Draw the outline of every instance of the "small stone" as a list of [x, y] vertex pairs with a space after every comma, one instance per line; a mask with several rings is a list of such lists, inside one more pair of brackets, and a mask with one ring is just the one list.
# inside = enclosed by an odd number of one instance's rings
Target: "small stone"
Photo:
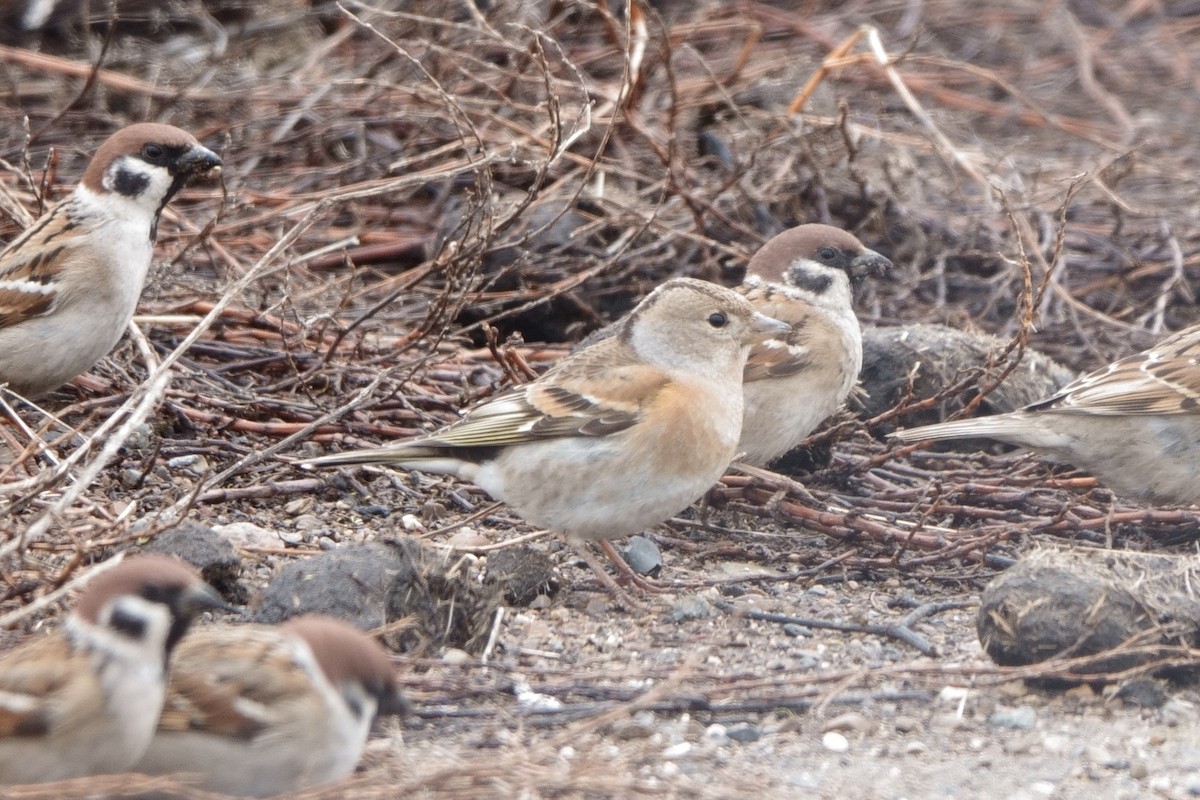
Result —
[[441, 660], [444, 664], [456, 666], [462, 666], [470, 663], [472, 659], [469, 653], [461, 649], [452, 647], [445, 649], [441, 656]]
[[282, 542], [279, 532], [248, 522], [236, 522], [228, 524], [213, 526], [214, 530], [232, 542], [235, 546], [253, 548], [278, 548]]
[[615, 723], [609, 730], [610, 735], [615, 739], [622, 741], [628, 741], [648, 739], [655, 733], [655, 728], [652, 724], [632, 719], [627, 719]]
[[921, 722], [914, 717], [904, 716], [896, 716], [893, 722], [893, 726], [898, 733], [910, 733], [921, 729]]
[[1139, 678], [1124, 682], [1114, 695], [1128, 705], [1146, 708], [1156, 708], [1163, 705], [1167, 698], [1167, 692], [1161, 682], [1151, 678]]
[[730, 738], [724, 725], [718, 723], [714, 723], [706, 728], [703, 737], [704, 741], [710, 744], [721, 746], [729, 744]]
[[822, 745], [828, 750], [835, 753], [846, 753], [850, 748], [849, 740], [845, 736], [837, 732], [831, 731], [824, 734], [822, 738]]
[[920, 741], [911, 741], [906, 743], [903, 749], [903, 752], [908, 755], [921, 755], [929, 752], [929, 747], [924, 743]]
[[941, 733], [949, 733], [964, 727], [964, 720], [956, 714], [952, 713], [942, 713], [932, 717], [929, 723], [931, 730]]
[[121, 470], [120, 478], [123, 488], [132, 489], [140, 485], [143, 479], [143, 472], [141, 469], [128, 468]]
[[636, 573], [655, 577], [661, 572], [662, 566], [661, 552], [656, 544], [648, 538], [641, 536], [630, 537], [626, 548], [620, 552], [626, 562]]
[[662, 757], [666, 759], [680, 758], [687, 755], [694, 748], [691, 742], [683, 741], [670, 746], [663, 750]]
[[[1083, 754], [1090, 763], [1100, 766], [1111, 768], [1117, 767], [1118, 761], [1110, 751], [1099, 745], [1089, 745], [1084, 748]], [[1119, 766], [1125, 766], [1122, 762]]]
[[313, 514], [304, 514], [294, 519], [294, 526], [297, 531], [308, 532], [314, 531], [325, 527], [325, 521]]
[[1140, 760], [1132, 760], [1129, 766], [1129, 773], [1130, 777], [1136, 780], [1145, 780], [1149, 775], [1149, 769], [1145, 762]]
[[989, 718], [989, 724], [995, 727], [1019, 730], [1025, 730], [1033, 727], [1037, 719], [1036, 711], [1027, 705], [1014, 708], [999, 708]]
[[194, 454], [179, 456], [168, 460], [167, 465], [169, 469], [186, 472], [190, 474], [199, 476], [206, 474], [209, 470], [208, 462], [202, 455]]
[[387, 518], [391, 513], [391, 508], [381, 504], [374, 503], [370, 504], [365, 504], [354, 507], [354, 513], [361, 517], [374, 517]]
[[672, 622], [679, 623], [710, 618], [713, 614], [713, 608], [707, 599], [698, 595], [684, 595], [674, 601], [669, 614]]
[[330, 551], [336, 549], [338, 545], [333, 539], [328, 536], [322, 536], [318, 538], [317, 543], [318, 547], [323, 551]]
[[482, 547], [491, 543], [488, 539], [473, 528], [469, 526], [463, 526], [450, 537], [447, 543], [454, 548], [467, 550]]
[[728, 738], [733, 741], [742, 744], [747, 744], [757, 741], [761, 738], [762, 734], [761, 730], [756, 726], [749, 724], [743, 724], [728, 729], [727, 734]]
[[786, 636], [797, 638], [802, 637], [808, 637], [812, 635], [812, 630], [805, 626], [794, 623], [784, 623], [782, 629]]
[[1095, 702], [1099, 697], [1090, 684], [1082, 683], [1063, 692], [1063, 696], [1067, 698], [1071, 698], [1081, 702]]
[[147, 449], [151, 446], [153, 439], [153, 431], [151, 427], [148, 423], [143, 423], [135, 428], [125, 440], [124, 447], [131, 449], [142, 450]]
[[309, 496], [293, 499], [284, 505], [284, 513], [290, 516], [297, 516], [311, 510], [315, 502], [313, 497]]
[[300, 545], [306, 538], [304, 534], [298, 531], [286, 531], [279, 531], [279, 536], [285, 544], [292, 545]]

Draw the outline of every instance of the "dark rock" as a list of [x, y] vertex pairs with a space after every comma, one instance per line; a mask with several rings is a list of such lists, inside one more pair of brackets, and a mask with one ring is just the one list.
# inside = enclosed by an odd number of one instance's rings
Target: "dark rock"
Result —
[[342, 619], [363, 629], [372, 629], [384, 625], [386, 599], [393, 580], [405, 565], [402, 551], [392, 544], [372, 542], [345, 546], [285, 564], [276, 574], [255, 604], [254, 621], [273, 624], [304, 613], [323, 613]]
[[1128, 705], [1146, 708], [1156, 708], [1161, 706], [1167, 701], [1167, 691], [1162, 682], [1152, 678], [1142, 677], [1133, 679], [1122, 684], [1113, 695]]
[[140, 549], [140, 553], [168, 555], [176, 557], [196, 567], [205, 581], [219, 592], [229, 602], [241, 604], [248, 600], [248, 590], [239, 581], [242, 570], [242, 565], [236, 549], [230, 541], [212, 528], [190, 520], [185, 520], [174, 527], [161, 532]]
[[1200, 579], [1195, 558], [1111, 551], [1063, 551], [1046, 549], [1032, 552], [991, 582], [983, 592], [977, 619], [977, 634], [987, 654], [1000, 665], [1013, 666], [1037, 663], [1058, 655], [1083, 656], [1102, 654], [1080, 669], [1087, 674], [1122, 671], [1158, 658], [1152, 648], [1122, 649], [1124, 643], [1200, 646], [1200, 603], [1193, 599], [1191, 589]]

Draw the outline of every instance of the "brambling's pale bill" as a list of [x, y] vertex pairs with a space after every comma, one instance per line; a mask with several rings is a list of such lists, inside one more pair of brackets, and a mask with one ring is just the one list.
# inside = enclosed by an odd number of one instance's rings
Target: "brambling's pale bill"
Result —
[[470, 410], [463, 419], [434, 434], [390, 446], [322, 457], [309, 462], [312, 467], [376, 463], [453, 475], [477, 485], [515, 509], [528, 522], [563, 533], [584, 554], [580, 540], [603, 540], [640, 531], [667, 519], [695, 501], [721, 477], [737, 451], [742, 421], [742, 373], [752, 342], [761, 335], [786, 333], [787, 325], [755, 312], [749, 301], [732, 291], [697, 279], [674, 279], [657, 288], [620, 322], [615, 335], [570, 354], [534, 382], [514, 388]]

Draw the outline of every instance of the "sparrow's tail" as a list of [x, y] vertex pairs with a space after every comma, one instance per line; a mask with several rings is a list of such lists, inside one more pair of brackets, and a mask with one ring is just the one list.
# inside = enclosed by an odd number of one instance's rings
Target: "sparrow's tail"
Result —
[[1038, 439], [1030, 440], [1031, 435], [1040, 432], [1040, 426], [1031, 426], [1028, 417], [1018, 412], [987, 417], [966, 419], [894, 431], [888, 437], [906, 443], [934, 440], [974, 439], [989, 439], [1021, 447], [1033, 447], [1046, 443]]

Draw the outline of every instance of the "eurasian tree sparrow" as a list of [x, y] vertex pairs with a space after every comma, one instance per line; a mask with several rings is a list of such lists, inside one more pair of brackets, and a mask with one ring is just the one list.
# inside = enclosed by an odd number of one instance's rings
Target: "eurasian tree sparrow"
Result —
[[794, 448], [843, 403], [860, 376], [863, 358], [862, 334], [852, 305], [854, 288], [866, 277], [881, 274], [892, 265], [889, 259], [865, 247], [853, 234], [823, 224], [805, 224], [782, 232], [763, 245], [748, 263], [746, 280], [739, 289], [761, 313], [787, 323], [791, 329], [783, 335], [761, 339], [752, 348], [744, 372], [744, 417], [739, 451], [747, 463], [764, 466]]
[[153, 774], [186, 773], [198, 776], [203, 789], [238, 796], [264, 797], [333, 783], [349, 774], [360, 760], [373, 719], [378, 715], [406, 713], [410, 707], [397, 686], [394, 669], [380, 644], [353, 626], [328, 616], [312, 615], [293, 618], [279, 627], [253, 624], [209, 627], [192, 632], [172, 656], [166, 704], [154, 738], [135, 771]]
[[560, 532], [595, 567], [581, 541], [596, 538], [611, 558], [615, 552], [605, 540], [654, 526], [690, 505], [720, 478], [736, 453], [742, 422], [742, 373], [752, 340], [758, 335], [786, 333], [787, 325], [755, 312], [749, 301], [730, 290], [702, 281], [680, 278], [662, 284], [617, 324], [616, 334], [570, 354], [534, 382], [514, 388], [472, 409], [463, 419], [434, 434], [387, 447], [343, 453], [314, 459], [310, 467], [376, 463], [452, 475], [474, 483], [514, 508], [526, 521]]
[[1043, 452], [1095, 474], [1116, 493], [1131, 498], [1165, 504], [1191, 504], [1200, 502], [1200, 325], [1172, 335], [1150, 349], [1122, 359], [1070, 383], [1053, 396], [1008, 414], [948, 422], [893, 432], [892, 437], [905, 442], [983, 437]]
[[91, 580], [60, 631], [28, 641], [0, 656], [0, 785], [51, 781], [95, 774], [125, 772], [142, 756], [153, 735], [163, 703], [167, 657], [194, 617], [204, 610], [227, 607], [215, 592], [202, 582], [196, 570], [176, 559], [160, 556], [133, 557]]
[[185, 131], [164, 124], [140, 123], [119, 130], [100, 146], [75, 190], [0, 251], [0, 384], [29, 398], [50, 391], [90, 368], [116, 345], [130, 321], [151, 264], [158, 220], [162, 209], [191, 178], [211, 176], [220, 170], [222, 160]]

